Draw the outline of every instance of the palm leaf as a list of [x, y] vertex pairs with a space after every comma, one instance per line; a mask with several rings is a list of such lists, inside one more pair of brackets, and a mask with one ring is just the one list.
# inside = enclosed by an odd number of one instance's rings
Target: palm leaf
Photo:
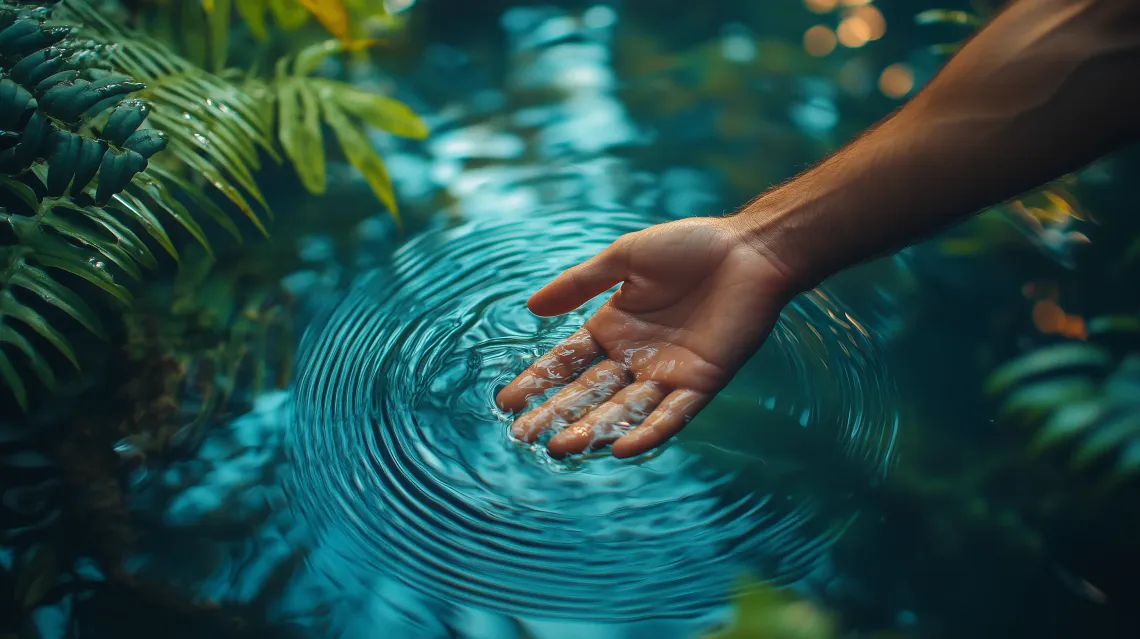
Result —
[[349, 162], [361, 172], [375, 194], [388, 208], [394, 219], [399, 223], [400, 218], [393, 187], [390, 177], [382, 160], [376, 150], [369, 141], [367, 134], [352, 122], [334, 102], [328, 101], [332, 96], [323, 93], [321, 109], [325, 120], [332, 129]]
[[[267, 215], [272, 215], [262, 193], [253, 178], [253, 173], [260, 168], [259, 152], [266, 151], [276, 162], [280, 160], [273, 148], [272, 123], [267, 121], [264, 111], [246, 91], [221, 77], [202, 70], [145, 35], [123, 29], [110, 21], [82, 0], [74, 0], [65, 5], [63, 14], [82, 26], [82, 35], [100, 43], [112, 44], [108, 57], [109, 64], [116, 70], [130, 75], [147, 85], [139, 94], [154, 106], [148, 121], [170, 135], [169, 154], [193, 174], [202, 175], [206, 181], [230, 200], [260, 229], [265, 228], [249, 203], [251, 197]], [[218, 5], [214, 11], [220, 11], [224, 3], [228, 15], [229, 1]]]

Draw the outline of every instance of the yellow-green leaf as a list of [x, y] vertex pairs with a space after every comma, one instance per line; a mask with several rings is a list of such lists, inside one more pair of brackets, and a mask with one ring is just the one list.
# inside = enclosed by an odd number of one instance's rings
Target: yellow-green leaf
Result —
[[300, 0], [300, 4], [313, 14], [326, 30], [343, 43], [348, 43], [352, 41], [352, 37], [348, 12], [344, 5], [338, 0]]
[[398, 224], [400, 219], [391, 179], [381, 158], [370, 142], [366, 132], [357, 127], [345, 113], [331, 100], [331, 96], [323, 94], [323, 108], [325, 120], [333, 130], [340, 145], [350, 163], [360, 171], [380, 201], [384, 203]]
[[333, 81], [322, 81], [324, 87], [328, 89], [333, 99], [340, 108], [372, 126], [402, 137], [421, 139], [427, 136], [429, 132], [428, 127], [418, 115], [403, 102], [389, 97], [359, 90], [345, 83]]
[[330, 56], [343, 50], [341, 43], [336, 40], [328, 40], [306, 47], [296, 54], [292, 73], [297, 76], [307, 76], [322, 62]]
[[308, 21], [310, 14], [298, 0], [269, 0], [269, 6], [273, 14], [275, 22], [283, 29], [288, 30], [296, 29], [302, 26]]
[[215, 72], [221, 72], [225, 67], [231, 11], [231, 0], [203, 0], [204, 7], [209, 15], [209, 31], [211, 58], [212, 66]]
[[265, 40], [268, 34], [267, 31], [265, 14], [268, 7], [268, 0], [236, 0], [236, 7], [238, 12], [242, 19], [249, 28], [254, 37], [260, 40]]
[[286, 154], [292, 162], [305, 188], [314, 195], [324, 193], [326, 186], [326, 171], [324, 150], [320, 122], [320, 105], [313, 90], [300, 81], [291, 78], [278, 82], [279, 137]]

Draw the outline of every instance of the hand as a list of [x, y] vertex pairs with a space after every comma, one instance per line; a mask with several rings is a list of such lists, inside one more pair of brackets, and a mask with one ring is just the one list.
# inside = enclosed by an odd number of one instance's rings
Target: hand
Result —
[[745, 241], [733, 218], [693, 218], [663, 224], [623, 236], [594, 258], [566, 271], [529, 298], [528, 308], [540, 317], [570, 312], [621, 281], [622, 286], [576, 333], [544, 355], [498, 393], [497, 402], [503, 410], [515, 412], [525, 409], [528, 399], [558, 385], [568, 384], [545, 403], [519, 417], [512, 426], [513, 436], [532, 443], [546, 430], [560, 429], [547, 445], [552, 455], [562, 457], [611, 444], [614, 457], [628, 458], [658, 447], [682, 429], [728, 382], [764, 341], [794, 290], [784, 269], [756, 245]]

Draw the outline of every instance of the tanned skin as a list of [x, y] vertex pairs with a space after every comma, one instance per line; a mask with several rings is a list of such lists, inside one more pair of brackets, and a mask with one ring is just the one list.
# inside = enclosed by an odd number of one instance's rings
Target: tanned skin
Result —
[[964, 47], [924, 89], [899, 110], [813, 168], [755, 199], [732, 216], [684, 219], [623, 236], [593, 258], [564, 272], [531, 297], [527, 307], [539, 316], [563, 315], [621, 282], [621, 287], [575, 334], [536, 361], [496, 396], [501, 409], [514, 412], [525, 410], [528, 399], [555, 386], [566, 385], [545, 403], [516, 418], [511, 434], [530, 443], [547, 430], [556, 430], [547, 447], [556, 458], [612, 444], [612, 455], [623, 459], [649, 451], [670, 439], [719, 392], [766, 339], [786, 303], [838, 271], [907, 246], [975, 214], [979, 210], [1071, 172], [1140, 135], [1140, 0], [1018, 0], [1008, 5]]

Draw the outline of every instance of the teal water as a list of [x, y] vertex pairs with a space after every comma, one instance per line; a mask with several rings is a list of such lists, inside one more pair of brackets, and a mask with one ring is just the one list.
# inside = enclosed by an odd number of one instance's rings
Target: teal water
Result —
[[[585, 620], [620, 625], [651, 619], [685, 637], [720, 608], [742, 572], [786, 584], [809, 578], [827, 581], [827, 549], [858, 509], [823, 514], [812, 495], [794, 494], [775, 479], [794, 470], [770, 467], [812, 460], [785, 456], [773, 443], [809, 428], [815, 441], [834, 448], [815, 452], [863, 466], [868, 483], [888, 470], [897, 428], [892, 381], [879, 363], [878, 342], [842, 304], [820, 291], [790, 307], [769, 343], [729, 392], [673, 444], [630, 463], [599, 454], [567, 463], [553, 461], [541, 445], [526, 446], [509, 438], [510, 417], [495, 409], [494, 394], [530, 361], [574, 331], [602, 299], [560, 319], [540, 320], [524, 309], [529, 292], [565, 268], [595, 253], [619, 235], [656, 221], [651, 216], [614, 210], [552, 212], [537, 209], [516, 218], [502, 216], [420, 236], [400, 249], [390, 269], [366, 277], [335, 307], [326, 323], [309, 328], [299, 368], [289, 447], [295, 461], [292, 498], [306, 520], [318, 524], [318, 542], [328, 554], [317, 567], [332, 578], [367, 583], [381, 577], [398, 580], [444, 609], [459, 605], [517, 618]], [[819, 463], [814, 472], [835, 471]]]
[[[352, 227], [353, 249], [346, 250], [326, 231], [291, 237], [304, 266], [284, 279], [303, 333], [290, 386], [254, 398], [249, 409], [215, 425], [186, 458], [132, 477], [129, 501], [145, 533], [129, 568], [250, 620], [247, 636], [323, 638], [698, 638], [732, 620], [734, 588], [743, 573], [844, 613], [853, 638], [877, 631], [920, 637], [1113, 636], [1116, 602], [1108, 606], [1078, 567], [1087, 521], [1065, 522], [1074, 542], [1042, 546], [1008, 505], [1034, 488], [1014, 472], [970, 484], [978, 449], [1005, 445], [1017, 434], [994, 424], [994, 410], [979, 399], [978, 341], [1010, 318], [997, 312], [1018, 296], [1019, 277], [989, 261], [953, 266], [928, 245], [841, 275], [789, 306], [767, 344], [722, 394], [674, 442], [637, 460], [618, 461], [601, 454], [564, 461], [508, 438], [510, 418], [494, 408], [493, 395], [531, 360], [577, 328], [602, 298], [563, 318], [538, 319], [524, 309], [528, 295], [566, 267], [589, 257], [624, 232], [680, 217], [721, 213], [797, 171], [898, 104], [877, 92], [877, 71], [888, 62], [908, 61], [920, 82], [938, 66], [912, 31], [912, 7], [880, 2], [893, 35], [863, 50], [842, 50], [815, 66], [765, 67], [768, 50], [747, 45], [775, 35], [798, 47], [803, 28], [826, 19], [795, 4], [646, 2], [561, 8], [507, 2], [426, 4], [417, 61], [384, 74], [374, 69], [345, 78], [394, 92], [424, 114], [434, 132], [422, 145], [375, 135], [402, 201], [407, 234], [401, 238], [382, 209]], [[131, 636], [139, 602], [85, 607], [81, 600], [37, 612], [42, 636], [67, 636], [66, 615], [82, 610], [82, 636]], [[334, 164], [322, 213], [333, 227], [348, 208], [378, 207], [355, 171]], [[657, 37], [659, 50], [631, 51], [633, 24]], [[289, 175], [274, 194], [285, 211], [302, 197]], [[219, 636], [215, 628], [185, 623], [185, 636]], [[916, 456], [936, 479], [915, 481]], [[1069, 247], [1041, 242], [1056, 257]]]

